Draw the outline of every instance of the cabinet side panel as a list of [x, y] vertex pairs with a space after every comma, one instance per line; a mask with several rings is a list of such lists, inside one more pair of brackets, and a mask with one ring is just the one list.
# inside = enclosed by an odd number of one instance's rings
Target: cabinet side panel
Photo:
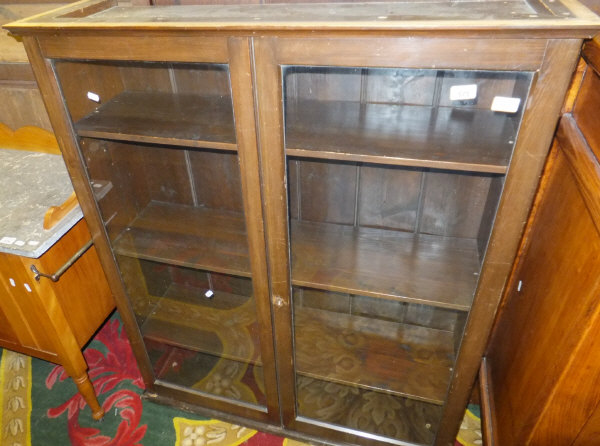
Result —
[[470, 390], [474, 382], [491, 328], [495, 312], [517, 251], [519, 241], [535, 192], [564, 98], [581, 46], [581, 40], [546, 40], [547, 46], [544, 59], [530, 93], [512, 160], [506, 180], [495, 223], [472, 308], [470, 312], [455, 371], [450, 386], [442, 425], [435, 444], [444, 445], [452, 441], [458, 430]]
[[600, 128], [598, 125], [598, 111], [600, 108], [600, 75], [592, 69], [586, 70], [584, 79], [576, 101], [573, 113], [576, 120], [581, 130], [585, 135], [596, 156], [600, 156]]
[[[80, 347], [86, 343], [115, 307], [114, 299], [106, 281], [104, 273], [99, 263], [95, 247], [91, 247], [71, 268], [66, 271], [59, 281], [53, 284], [56, 296], [69, 323], [71, 329]], [[91, 238], [84, 219], [82, 219], [56, 244], [40, 259], [44, 267], [44, 271], [55, 271], [68, 260], [70, 256], [74, 253]]]
[[[500, 444], [508, 444], [514, 440], [521, 444], [570, 444], [577, 421], [571, 412], [572, 406], [581, 404], [582, 398], [567, 398], [557, 401], [556, 388], [560, 376], [573, 366], [569, 364], [580, 339], [592, 322], [598, 286], [600, 237], [563, 154], [559, 153], [552, 170], [549, 174], [548, 185], [529, 238], [531, 242], [521, 261], [521, 267], [516, 273], [521, 285], [521, 292], [516, 285], [509, 291], [507, 304], [497, 330], [490, 356], [494, 378], [494, 399], [497, 411], [497, 433]], [[555, 408], [544, 422], [544, 429], [535, 426], [539, 423], [542, 411], [553, 403]], [[566, 385], [573, 392], [589, 393], [580, 387], [584, 383], [580, 380]], [[524, 443], [532, 434], [534, 427], [537, 432], [536, 439], [532, 438], [531, 443]], [[587, 357], [596, 355], [582, 354]]]

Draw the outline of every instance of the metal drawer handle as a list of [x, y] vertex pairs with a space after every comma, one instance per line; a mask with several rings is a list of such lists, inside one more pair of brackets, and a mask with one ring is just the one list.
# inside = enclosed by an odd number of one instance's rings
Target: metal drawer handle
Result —
[[30, 269], [35, 275], [34, 277], [36, 281], [40, 281], [40, 278], [43, 277], [47, 278], [53, 281], [53, 282], [57, 282], [60, 278], [93, 244], [93, 242], [91, 239], [64, 264], [52, 275], [43, 273], [38, 270], [35, 265], [31, 265]]

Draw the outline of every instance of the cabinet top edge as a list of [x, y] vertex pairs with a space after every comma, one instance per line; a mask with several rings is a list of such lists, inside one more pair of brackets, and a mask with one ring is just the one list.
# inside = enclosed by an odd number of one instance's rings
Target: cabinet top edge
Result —
[[482, 31], [533, 32], [572, 31], [576, 37], [592, 37], [600, 28], [600, 18], [575, 0], [506, 0], [502, 1], [460, 0], [407, 0], [395, 2], [324, 3], [148, 6], [120, 6], [116, 0], [83, 0], [51, 11], [10, 23], [3, 26], [15, 34], [32, 34], [45, 31], [98, 29], [115, 30], [166, 30], [239, 31], [247, 33], [289, 31], [423, 31], [475, 32]]

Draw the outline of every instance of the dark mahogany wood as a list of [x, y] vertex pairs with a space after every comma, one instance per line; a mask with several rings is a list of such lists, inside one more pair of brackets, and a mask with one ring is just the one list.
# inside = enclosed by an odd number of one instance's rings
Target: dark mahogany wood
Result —
[[237, 150], [233, 121], [231, 97], [206, 97], [195, 95], [176, 95], [169, 93], [123, 92], [76, 123], [76, 129], [81, 136], [138, 142], [231, 150]]
[[[291, 102], [286, 108], [286, 153], [293, 156], [368, 162], [375, 163], [497, 173], [505, 173], [512, 147], [516, 138], [517, 123], [514, 116], [496, 113], [487, 110], [384, 104], [364, 104], [340, 101], [308, 101]], [[473, 128], [480, 129], [474, 133]]]

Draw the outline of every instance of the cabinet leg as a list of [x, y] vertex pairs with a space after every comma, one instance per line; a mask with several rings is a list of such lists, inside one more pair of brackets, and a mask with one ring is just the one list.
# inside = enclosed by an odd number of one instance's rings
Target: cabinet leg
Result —
[[92, 411], [92, 415], [93, 419], [98, 420], [102, 419], [104, 415], [104, 410], [99, 404], [95, 391], [86, 371], [81, 376], [72, 378], [76, 385], [80, 393], [90, 407]]

